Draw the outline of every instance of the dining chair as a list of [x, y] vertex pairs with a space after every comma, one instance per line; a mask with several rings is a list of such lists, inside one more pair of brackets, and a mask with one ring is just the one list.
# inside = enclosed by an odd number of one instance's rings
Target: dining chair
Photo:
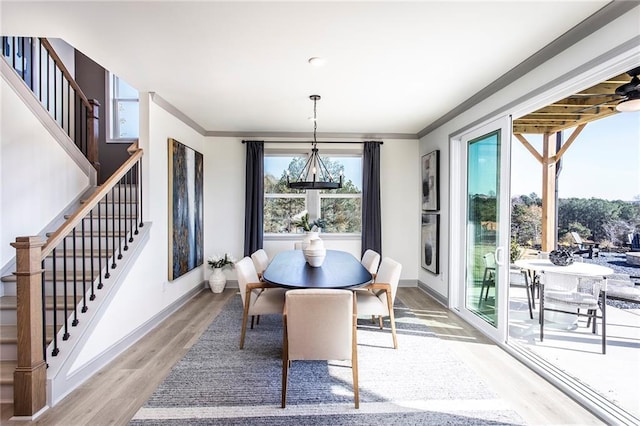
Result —
[[273, 314], [282, 314], [284, 302], [285, 289], [276, 287], [268, 283], [260, 281], [251, 258], [245, 257], [235, 264], [239, 288], [242, 301], [244, 307], [243, 312], [242, 324], [240, 342], [240, 349], [243, 349], [248, 319], [248, 315], [252, 315], [251, 326], [253, 330], [254, 320], [254, 316]]
[[327, 289], [297, 289], [287, 291], [283, 319], [282, 385], [281, 406], [285, 408], [287, 395], [288, 373], [293, 361], [318, 360], [351, 360], [355, 408], [359, 408], [358, 363], [357, 358], [357, 309], [354, 295], [350, 290]]
[[381, 257], [379, 253], [371, 249], [367, 249], [364, 253], [361, 260], [361, 264], [371, 273], [374, 280], [379, 266]]
[[[587, 327], [591, 326], [593, 335], [597, 333], [597, 319], [601, 318], [602, 353], [606, 355], [606, 295], [607, 279], [600, 277], [581, 277], [574, 275], [549, 272], [544, 272], [541, 277], [540, 300], [540, 341], [542, 342], [544, 338], [545, 312], [553, 312], [574, 315], [578, 317], [588, 317]], [[602, 315], [597, 315], [599, 309]]]
[[365, 316], [378, 316], [380, 330], [383, 329], [383, 316], [388, 316], [390, 321], [394, 348], [398, 348], [397, 341], [393, 305], [395, 298], [402, 267], [402, 265], [391, 258], [385, 257], [382, 261], [374, 282], [360, 288], [372, 290], [373, 291], [356, 291], [357, 309], [358, 315]]
[[259, 249], [250, 255], [259, 278], [262, 279], [262, 276], [269, 263], [269, 259], [267, 254], [264, 249]]

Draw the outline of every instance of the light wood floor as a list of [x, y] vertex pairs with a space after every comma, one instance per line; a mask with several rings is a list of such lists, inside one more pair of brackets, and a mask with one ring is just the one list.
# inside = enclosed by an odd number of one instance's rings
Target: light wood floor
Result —
[[[228, 289], [220, 295], [204, 290], [155, 330], [72, 393], [60, 403], [43, 414], [32, 424], [55, 425], [87, 425], [126, 424], [168, 374], [174, 364], [182, 358], [219, 312], [230, 297], [236, 297], [237, 289]], [[448, 340], [453, 352], [479, 374], [493, 391], [505, 401], [530, 425], [573, 424], [577, 425], [602, 424], [599, 420], [487, 339], [481, 334], [417, 288], [400, 288], [397, 297], [410, 308], [442, 339]], [[11, 421], [12, 407], [2, 405], [0, 416], [1, 424], [30, 424]]]

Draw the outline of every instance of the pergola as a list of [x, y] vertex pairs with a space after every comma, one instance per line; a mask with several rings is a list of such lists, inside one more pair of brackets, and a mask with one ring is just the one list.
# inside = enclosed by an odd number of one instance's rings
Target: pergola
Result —
[[[513, 121], [513, 132], [515, 136], [524, 146], [542, 165], [542, 240], [541, 245], [542, 251], [551, 251], [555, 249], [556, 209], [556, 170], [558, 162], [573, 143], [588, 123], [618, 113], [615, 107], [621, 97], [614, 94], [617, 88], [623, 84], [629, 83], [630, 77], [626, 72], [526, 115]], [[542, 154], [538, 152], [525, 137], [524, 134], [543, 134]], [[564, 143], [560, 144], [552, 136], [563, 130], [575, 128], [571, 134]]]

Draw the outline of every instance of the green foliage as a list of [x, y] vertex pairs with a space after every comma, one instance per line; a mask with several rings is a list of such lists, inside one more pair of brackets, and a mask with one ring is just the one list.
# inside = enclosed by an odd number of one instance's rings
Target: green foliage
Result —
[[510, 262], [512, 263], [519, 259], [522, 255], [523, 251], [520, 247], [517, 241], [514, 237], [512, 237], [510, 243]]
[[[306, 224], [297, 225], [293, 217], [305, 209], [305, 191], [287, 188], [287, 169], [290, 174], [290, 179], [295, 180], [301, 173], [306, 162], [306, 156], [293, 157], [286, 170], [283, 170], [279, 177], [265, 173], [264, 184], [266, 194], [300, 194], [300, 198], [286, 197], [288, 198], [269, 197], [265, 199], [264, 212], [264, 233], [286, 233], [295, 232], [298, 227], [306, 230]], [[359, 198], [342, 198], [340, 199], [322, 199], [321, 218], [308, 224], [311, 229], [314, 224], [327, 232], [343, 232], [347, 233], [360, 232], [361, 214]], [[362, 190], [351, 180], [345, 175], [342, 188], [334, 190], [321, 190], [321, 194], [359, 194]], [[338, 161], [323, 157], [322, 159], [330, 173], [337, 179], [341, 172], [344, 173], [344, 165]]]
[[[579, 198], [558, 199], [558, 234], [560, 243], [570, 245], [575, 244], [569, 233], [575, 231], [585, 239], [589, 239], [599, 243], [607, 241], [620, 247], [626, 240], [627, 235], [640, 225], [640, 201], [628, 202], [618, 200], [612, 201], [594, 198], [587, 199]], [[519, 245], [533, 245], [539, 243], [541, 235], [542, 212], [541, 207], [541, 199], [533, 193], [527, 196], [520, 196], [512, 198], [511, 222], [511, 235]]]

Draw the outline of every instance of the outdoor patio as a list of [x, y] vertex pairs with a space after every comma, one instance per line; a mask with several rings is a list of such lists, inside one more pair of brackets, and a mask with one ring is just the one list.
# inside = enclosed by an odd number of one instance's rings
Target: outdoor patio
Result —
[[[555, 369], [576, 379], [590, 391], [602, 397], [640, 419], [640, 398], [637, 393], [640, 379], [640, 304], [613, 300], [608, 301], [606, 313], [607, 349], [605, 356], [601, 352], [601, 327], [598, 323], [598, 334], [591, 334], [591, 328], [586, 326], [586, 318], [580, 317], [577, 328], [566, 322], [551, 322], [547, 319], [545, 323], [544, 341], [540, 343], [538, 318], [539, 310], [539, 300], [535, 298], [534, 320], [530, 319], [525, 288], [510, 287], [509, 344], [516, 346]], [[617, 273], [640, 276], [640, 266], [631, 266], [626, 263], [624, 254], [605, 252], [592, 259], [584, 259], [585, 262], [594, 263], [610, 267]]]

